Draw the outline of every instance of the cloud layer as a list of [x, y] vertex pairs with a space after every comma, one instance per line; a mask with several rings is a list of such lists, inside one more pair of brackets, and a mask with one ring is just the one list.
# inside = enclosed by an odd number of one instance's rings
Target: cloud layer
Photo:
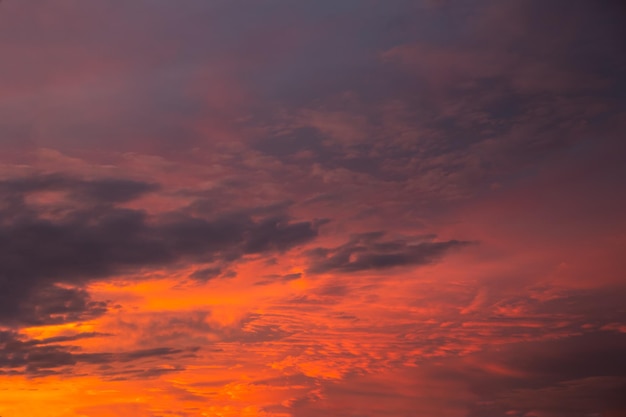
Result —
[[624, 350], [626, 329], [624, 183], [625, 57], [624, 8], [617, 2], [472, 1], [273, 1], [91, 2], [71, 0], [31, 3], [6, 0], [0, 4], [0, 252], [0, 414], [4, 417], [116, 417], [202, 417], [432, 416], [449, 417], [620, 417], [626, 414]]

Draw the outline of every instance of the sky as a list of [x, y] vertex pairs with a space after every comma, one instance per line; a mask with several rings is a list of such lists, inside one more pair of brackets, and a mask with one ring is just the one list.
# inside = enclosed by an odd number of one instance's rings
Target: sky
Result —
[[626, 7], [618, 0], [263, 0], [4, 0], [0, 7], [0, 417], [626, 417], [626, 162]]

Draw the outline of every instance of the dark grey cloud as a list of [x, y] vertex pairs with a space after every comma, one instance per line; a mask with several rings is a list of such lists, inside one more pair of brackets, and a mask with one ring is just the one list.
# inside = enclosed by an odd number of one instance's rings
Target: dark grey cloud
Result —
[[520, 343], [505, 349], [507, 365], [541, 378], [543, 383], [594, 377], [615, 376], [626, 376], [626, 358], [623, 354], [626, 349], [626, 333], [622, 333], [606, 331], [597, 331], [569, 337], [538, 342]]
[[511, 369], [510, 373], [492, 374], [488, 365], [483, 369], [479, 366], [460, 377], [466, 380], [480, 400], [470, 408], [469, 417], [480, 416], [493, 417], [505, 414], [516, 416], [522, 416], [534, 413], [552, 417], [604, 415], [622, 416], [626, 409], [623, 393], [626, 388], [626, 360], [623, 353], [626, 348], [626, 334], [606, 331], [596, 331], [558, 339], [529, 342], [489, 348], [477, 355], [479, 364], [495, 364], [500, 369]]
[[317, 236], [316, 226], [320, 225], [319, 221], [314, 224], [308, 222], [290, 223], [285, 217], [271, 217], [260, 221], [252, 228], [245, 232], [246, 235], [243, 250], [247, 253], [259, 253], [273, 251], [284, 251], [293, 246], [301, 244], [311, 240]]
[[[70, 336], [60, 336], [41, 340], [33, 339], [28, 339], [14, 331], [0, 331], [0, 374], [24, 374], [32, 377], [45, 376], [63, 372], [64, 368], [71, 367], [81, 364], [95, 366], [106, 375], [115, 375], [127, 373], [137, 378], [143, 378], [149, 375], [158, 376], [158, 368], [144, 368], [153, 358], [159, 358], [160, 362], [171, 360], [182, 355], [193, 355], [199, 348], [179, 348], [161, 347], [112, 353], [108, 352], [82, 353], [77, 346], [59, 343], [70, 342], [81, 339], [107, 336], [100, 333], [81, 333]], [[130, 369], [125, 369], [122, 365], [131, 362]], [[164, 371], [179, 370], [179, 366]]]
[[[292, 222], [285, 214], [254, 216], [244, 210], [220, 214], [211, 218], [180, 211], [156, 217], [142, 210], [119, 207], [116, 203], [128, 201], [156, 188], [156, 185], [122, 180], [84, 180], [59, 176], [46, 176], [8, 180], [0, 183], [0, 197], [9, 203], [0, 208], [0, 323], [50, 323], [98, 315], [107, 307], [101, 303], [94, 303], [80, 287], [91, 280], [148, 266], [169, 265], [185, 261], [194, 262], [228, 264], [247, 255], [285, 251], [314, 239], [321, 222], [313, 221]], [[27, 198], [34, 193], [48, 190], [63, 191], [72, 196], [69, 200], [58, 202], [63, 208], [52, 212], [29, 203]], [[87, 199], [89, 204], [81, 204], [75, 199]], [[57, 283], [69, 284], [72, 288], [58, 287]]]
[[13, 317], [3, 317], [8, 322], [17, 322], [30, 325], [57, 324], [89, 320], [105, 314], [109, 304], [105, 301], [98, 301], [92, 300], [90, 294], [85, 290], [80, 288], [64, 287], [52, 284], [43, 283], [39, 286], [31, 289], [13, 306], [13, 310], [0, 308], [0, 309]]
[[416, 266], [429, 264], [439, 259], [451, 250], [469, 245], [471, 242], [454, 240], [444, 241], [424, 241], [412, 242], [406, 239], [383, 240], [384, 235], [379, 232], [356, 235], [349, 241], [343, 245], [333, 248], [316, 248], [308, 252], [310, 260], [308, 272], [312, 273], [339, 272], [349, 273], [370, 270], [378, 270], [404, 266]]
[[222, 273], [222, 268], [216, 267], [211, 268], [205, 268], [194, 271], [189, 277], [193, 279], [199, 281], [207, 281], [219, 277]]
[[[618, 16], [607, 3], [596, 4], [576, 0], [566, 11], [561, 5], [536, 2], [508, 2], [478, 1], [471, 3], [424, 10], [403, 5], [380, 6], [379, 18], [366, 21], [369, 29], [379, 34], [377, 51], [393, 52], [381, 60], [378, 53], [363, 54], [355, 38], [346, 50], [357, 54], [357, 66], [350, 66], [334, 55], [337, 42], [310, 52], [304, 60], [333, 62], [335, 66], [331, 74], [320, 71], [311, 74], [302, 87], [280, 97], [295, 121], [285, 129], [285, 119], [274, 122], [278, 127], [274, 133], [254, 140], [251, 147], [290, 165], [320, 167], [325, 170], [340, 169], [367, 175], [379, 180], [409, 184], [419, 190], [415, 195], [428, 195], [428, 201], [464, 198], [483, 194], [491, 183], [506, 185], [535, 174], [534, 170], [566, 155], [593, 137], [596, 143], [607, 142], [598, 132], [609, 118], [620, 119], [624, 108], [623, 96], [624, 86], [624, 32]], [[296, 81], [309, 75], [306, 70], [296, 66]], [[355, 141], [349, 137], [352, 129], [363, 133]], [[301, 116], [310, 113], [320, 116], [321, 122]], [[305, 99], [302, 90], [310, 88], [315, 92]], [[387, 28], [375, 27], [385, 19]], [[373, 32], [360, 27], [362, 35]], [[363, 17], [368, 12], [354, 9]]]
[[43, 175], [23, 178], [7, 179], [0, 182], [0, 193], [17, 197], [39, 192], [61, 191], [69, 193], [72, 198], [83, 203], [89, 202], [96, 203], [120, 203], [129, 201], [149, 192], [156, 191], [160, 188], [158, 184], [118, 178], [104, 178], [88, 180], [58, 174]]

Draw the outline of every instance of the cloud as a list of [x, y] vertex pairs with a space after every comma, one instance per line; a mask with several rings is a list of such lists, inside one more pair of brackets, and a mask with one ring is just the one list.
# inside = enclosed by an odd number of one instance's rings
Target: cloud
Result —
[[[104, 375], [128, 378], [132, 376], [138, 378], [145, 378], [149, 376], [158, 376], [164, 372], [180, 370], [180, 367], [164, 368], [142, 368], [154, 358], [159, 358], [160, 363], [181, 355], [193, 354], [199, 348], [178, 348], [162, 347], [116, 352], [103, 352], [81, 353], [79, 347], [60, 343], [65, 343], [87, 338], [107, 336], [97, 332], [81, 333], [70, 336], [62, 336], [40, 340], [34, 339], [28, 339], [14, 331], [0, 331], [0, 373], [11, 374], [23, 374], [34, 377], [59, 373], [63, 373], [65, 368], [80, 365], [98, 366], [98, 370]], [[132, 363], [132, 369], [118, 367], [123, 363]]]
[[212, 268], [205, 268], [194, 271], [190, 276], [191, 279], [204, 282], [218, 277], [222, 274], [222, 269], [218, 267]]
[[283, 283], [291, 281], [298, 279], [302, 277], [302, 273], [289, 273], [291, 274], [280, 275], [276, 274], [272, 274], [264, 276], [265, 280], [257, 281], [254, 285], [261, 286], [279, 282]]
[[[401, 416], [490, 417], [612, 417], [626, 415], [617, 395], [624, 391], [624, 289], [609, 286], [623, 281], [623, 157], [624, 25], [612, 2], [550, 2], [513, 0], [364, 2], [360, 1], [272, 2], [217, 1], [159, 2], [138, 0], [131, 2], [63, 2], [63, 6], [2, 1], [0, 42], [11, 65], [2, 67], [0, 107], [0, 307], [0, 373], [20, 375], [0, 380], [0, 415], [186, 415]], [[319, 217], [333, 219], [318, 242]], [[37, 381], [38, 392], [23, 375], [55, 377]], [[19, 176], [17, 172], [68, 172], [77, 173]]]
[[371, 270], [380, 270], [403, 266], [417, 266], [429, 264], [439, 259], [452, 249], [467, 246], [471, 242], [452, 240], [439, 242], [435, 241], [424, 241], [412, 242], [406, 239], [382, 240], [383, 233], [367, 233], [353, 236], [351, 240], [343, 245], [333, 248], [315, 248], [308, 252], [310, 260], [308, 272], [313, 274], [331, 272], [340, 272], [347, 273]]
[[136, 335], [141, 345], [153, 346], [168, 345], [172, 343], [211, 346], [215, 343], [235, 343], [241, 345], [275, 341], [283, 339], [292, 333], [284, 329], [280, 324], [263, 322], [263, 315], [255, 314], [247, 314], [232, 322], [224, 324], [213, 317], [209, 311], [194, 311], [186, 313], [166, 313], [154, 314], [145, 323], [136, 319], [135, 329]]
[[[182, 261], [229, 264], [247, 255], [283, 252], [316, 238], [320, 221], [291, 222], [285, 214], [254, 216], [242, 209], [208, 218], [180, 211], [154, 216], [144, 210], [120, 207], [117, 203], [129, 201], [157, 188], [157, 185], [123, 180], [87, 180], [57, 176], [34, 177], [4, 180], [0, 185], [0, 196], [6, 203], [0, 210], [0, 323], [16, 322], [49, 323], [60, 321], [56, 316], [64, 315], [66, 320], [96, 315], [103, 311], [104, 305], [91, 302], [81, 287], [92, 280], [151, 266], [173, 265]], [[58, 197], [51, 210], [29, 201], [31, 195], [44, 191], [63, 191], [70, 198]], [[71, 289], [55, 286], [60, 283], [72, 287]]]
[[[517, 343], [488, 349], [469, 358], [468, 364], [480, 357], [478, 362], [465, 368], [467, 374], [458, 377], [466, 380], [469, 386], [482, 397], [470, 410], [469, 416], [496, 416], [505, 414], [514, 416], [535, 415], [554, 417], [571, 416], [610, 415], [626, 411], [626, 403], [621, 394], [626, 386], [626, 363], [622, 353], [626, 347], [626, 334], [610, 332], [592, 332], [584, 334], [550, 340]], [[505, 370], [511, 370], [507, 372], [490, 373], [490, 370]]]
[[80, 288], [43, 284], [35, 288], [31, 288], [17, 304], [12, 306], [14, 310], [2, 308], [0, 310], [4, 315], [0, 314], [0, 320], [4, 319], [5, 323], [18, 322], [22, 324], [33, 325], [56, 324], [90, 320], [98, 317], [106, 313], [108, 308], [108, 303], [104, 301], [94, 301], [86, 290]]
[[156, 184], [120, 178], [102, 178], [89, 180], [70, 177], [60, 174], [49, 174], [36, 176], [19, 178], [11, 178], [0, 181], [0, 193], [15, 197], [20, 197], [39, 192], [52, 192], [57, 191], [68, 192], [73, 199], [83, 203], [89, 202], [94, 203], [121, 203], [133, 200], [147, 193], [157, 191], [160, 187]]

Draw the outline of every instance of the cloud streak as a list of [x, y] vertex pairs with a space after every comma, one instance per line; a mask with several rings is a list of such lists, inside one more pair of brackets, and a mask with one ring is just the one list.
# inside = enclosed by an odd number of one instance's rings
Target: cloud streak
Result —
[[429, 264], [437, 260], [453, 248], [458, 248], [469, 245], [471, 243], [454, 240], [440, 242], [434, 241], [411, 242], [405, 239], [383, 240], [383, 234], [375, 232], [355, 236], [348, 242], [336, 248], [313, 248], [309, 253], [311, 264], [308, 270], [311, 273], [320, 273], [337, 272], [344, 273], [380, 270], [403, 266], [417, 266]]

